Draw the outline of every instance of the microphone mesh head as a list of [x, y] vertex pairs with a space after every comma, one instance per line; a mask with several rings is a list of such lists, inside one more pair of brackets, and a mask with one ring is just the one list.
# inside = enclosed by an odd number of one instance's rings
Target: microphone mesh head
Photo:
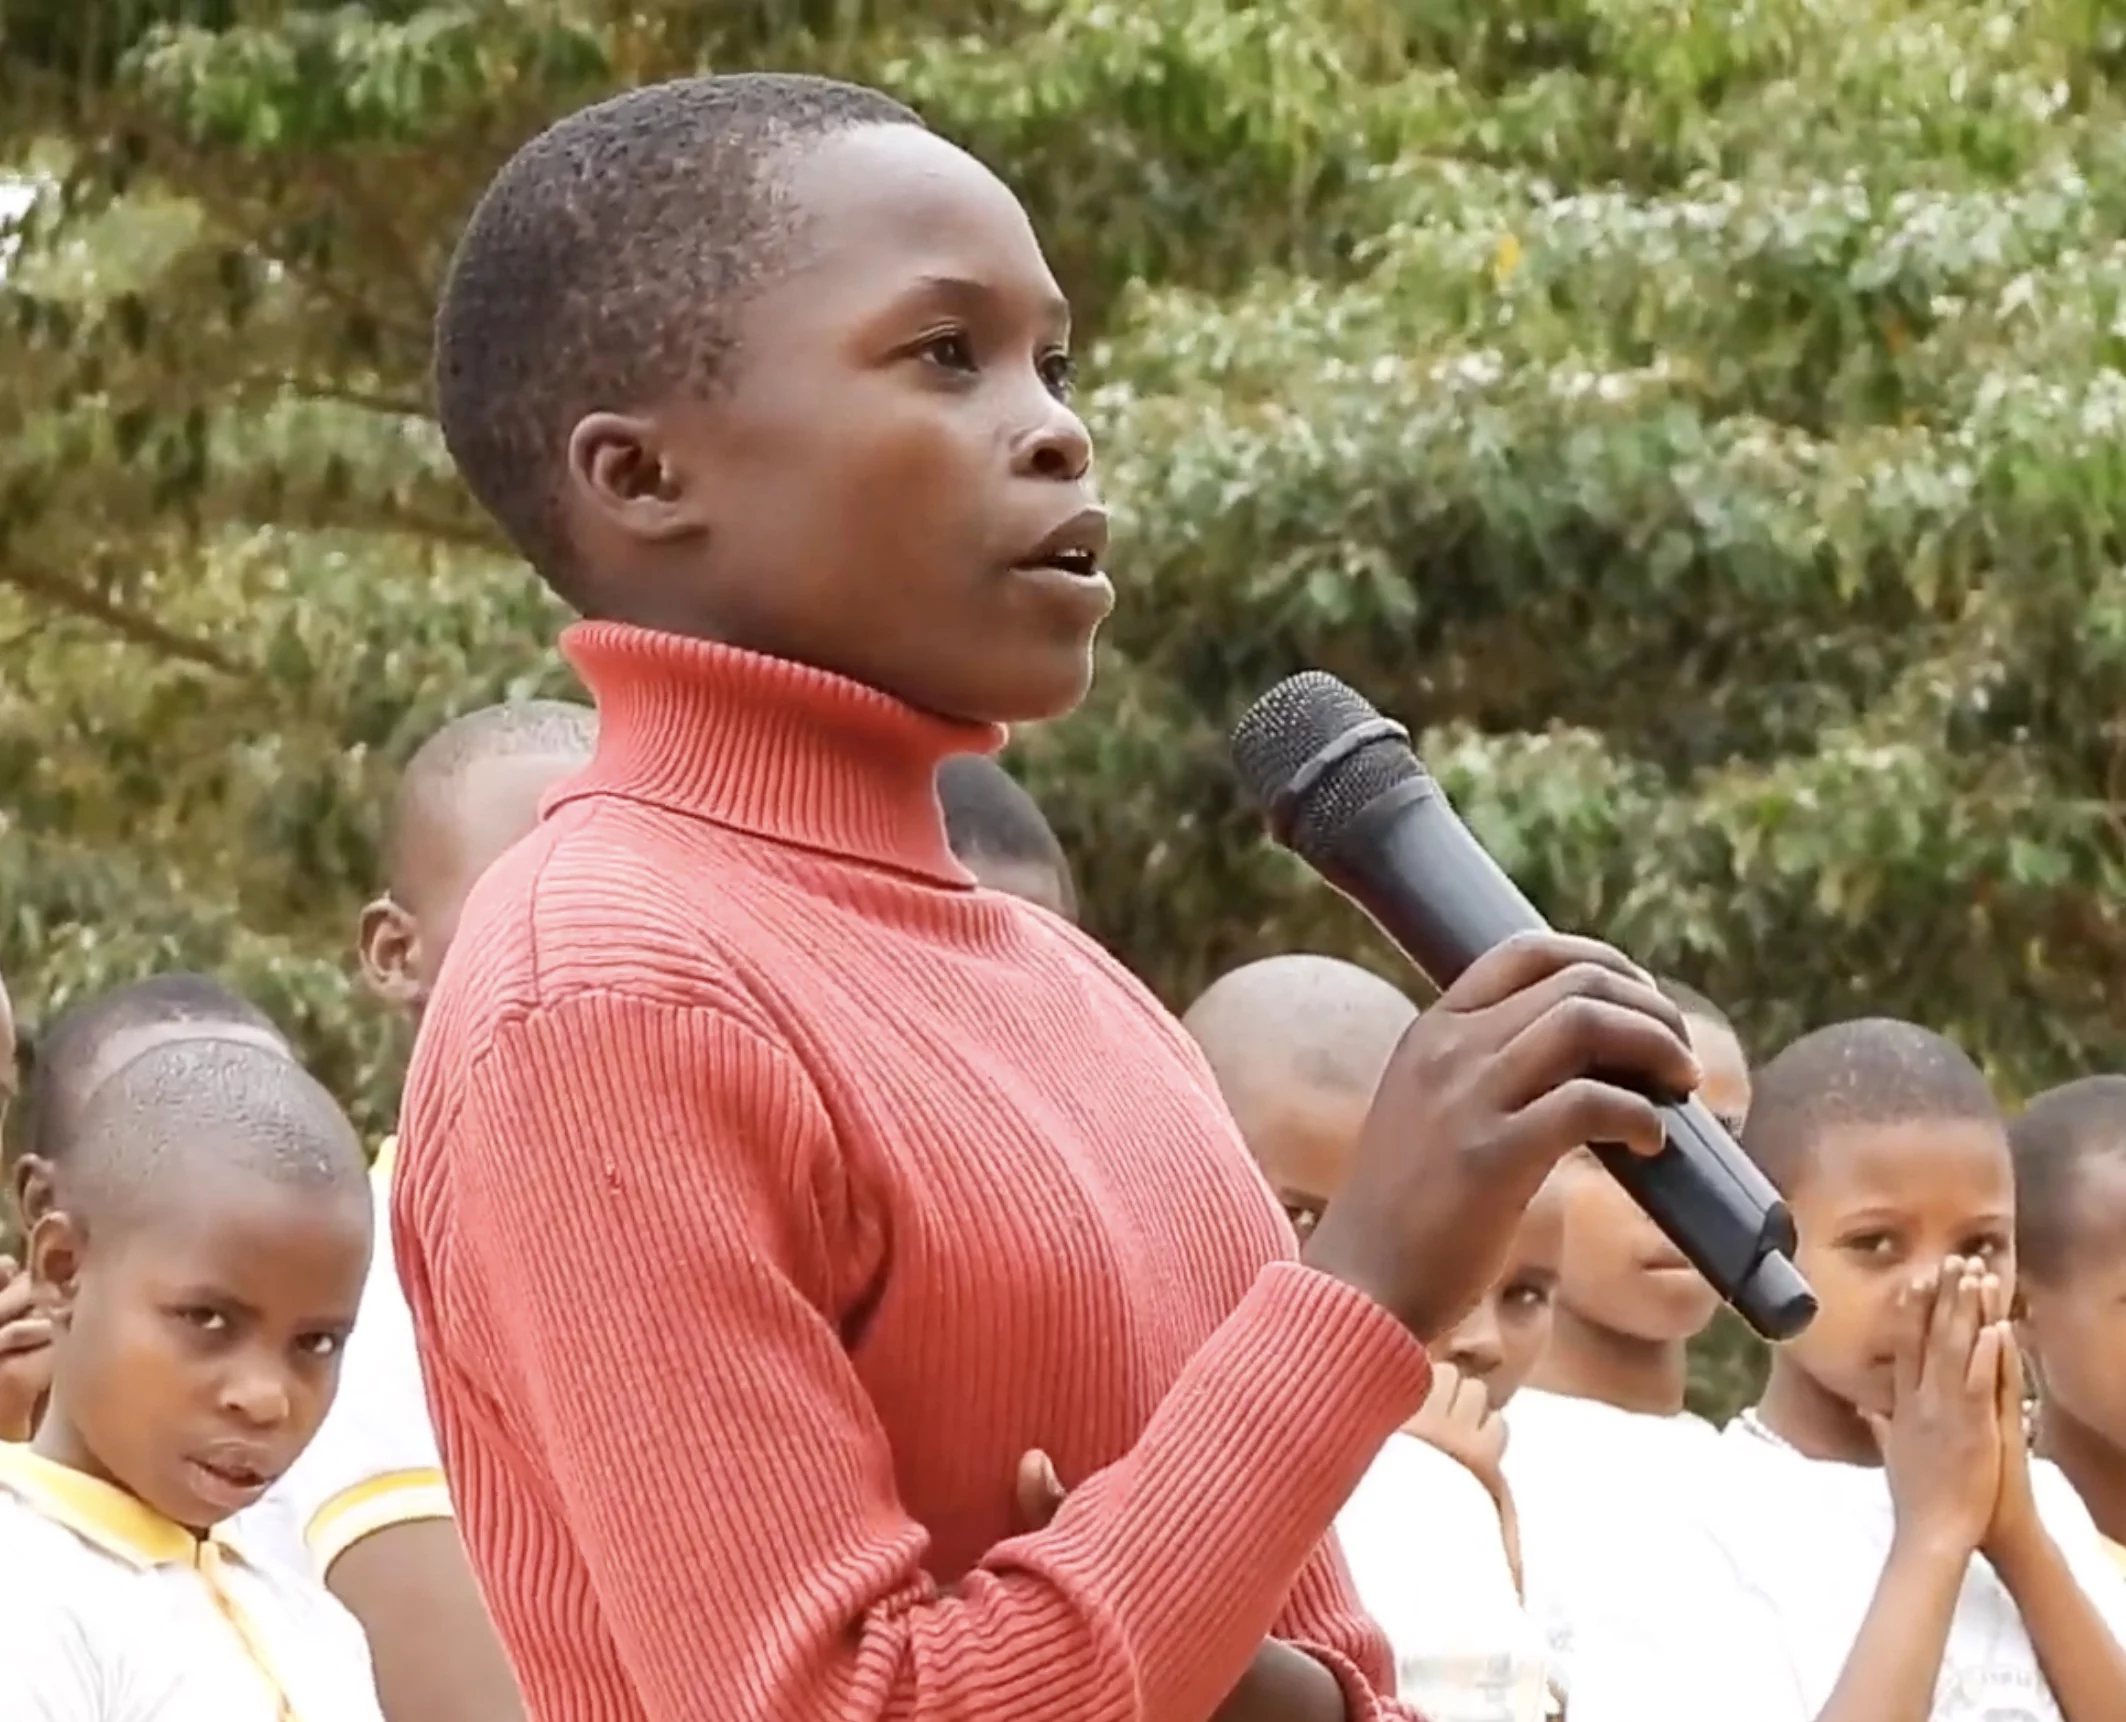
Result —
[[1356, 728], [1381, 721], [1382, 714], [1361, 695], [1333, 675], [1311, 670], [1283, 679], [1259, 698], [1235, 725], [1230, 746], [1237, 773], [1251, 798], [1271, 818], [1273, 834], [1307, 860], [1319, 855], [1381, 793], [1424, 772], [1408, 745], [1392, 735], [1367, 743], [1328, 769], [1289, 807], [1283, 801], [1289, 786], [1308, 763]]
[[1288, 844], [1302, 859], [1317, 860], [1339, 841], [1347, 827], [1387, 791], [1426, 774], [1421, 763], [1407, 744], [1392, 737], [1365, 745], [1325, 774], [1321, 782], [1296, 810]]
[[1307, 761], [1351, 728], [1381, 716], [1370, 702], [1336, 677], [1320, 671], [1306, 671], [1284, 678], [1258, 697], [1237, 722], [1231, 734], [1231, 752], [1237, 773], [1251, 799], [1265, 811]]

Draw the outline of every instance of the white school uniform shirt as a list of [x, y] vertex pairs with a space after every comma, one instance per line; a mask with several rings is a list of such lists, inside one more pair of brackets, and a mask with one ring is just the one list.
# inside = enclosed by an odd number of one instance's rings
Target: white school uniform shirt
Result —
[[[1630, 1588], [1617, 1589], [1602, 1620], [1583, 1623], [1571, 1702], [1573, 1722], [1814, 1722], [1844, 1669], [1889, 1554], [1895, 1520], [1884, 1470], [1804, 1458], [1745, 1417], [1724, 1432], [1718, 1463], [1677, 1493], [1675, 1515], [1647, 1522], [1648, 1557]], [[1989, 1564], [1974, 1556], [1964, 1582], [1943, 1660], [1929, 1722], [2063, 1722], [2015, 1604]], [[2039, 1516], [2105, 1623], [2126, 1644], [2126, 1581], [2072, 1487], [2054, 1465], [2032, 1460], [2032, 1483]]]
[[8, 1722], [382, 1722], [366, 1640], [359, 1625], [312, 1574], [252, 1553], [235, 1534], [220, 1530], [200, 1539], [113, 1486], [45, 1460], [25, 1446], [0, 1446], [0, 1712]]
[[285, 1541], [291, 1527], [321, 1576], [351, 1545], [389, 1526], [453, 1516], [424, 1389], [410, 1310], [397, 1276], [390, 1224], [390, 1180], [397, 1139], [382, 1143], [371, 1177], [376, 1213], [375, 1246], [354, 1333], [346, 1346], [337, 1398], [315, 1437], [296, 1462], [240, 1526], [261, 1540]]
[[1396, 1659], [1398, 1696], [1431, 1722], [1541, 1722], [1549, 1697], [1541, 1633], [1524, 1609], [1514, 1583], [1497, 1506], [1482, 1482], [1461, 1463], [1417, 1437], [1398, 1433], [1384, 1447], [1337, 1519], [1336, 1532], [1361, 1601], [1386, 1634]]
[[1629, 1411], [1600, 1401], [1523, 1388], [1502, 1412], [1508, 1431], [1503, 1467], [1519, 1521], [1527, 1606], [1545, 1638], [1553, 1686], [1570, 1694], [1577, 1619], [1590, 1598], [1599, 1603], [1615, 1585], [1632, 1583], [1638, 1564], [1636, 1520], [1672, 1486], [1680, 1470], [1702, 1463], [1720, 1450], [1716, 1427], [1689, 1412], [1668, 1416]]

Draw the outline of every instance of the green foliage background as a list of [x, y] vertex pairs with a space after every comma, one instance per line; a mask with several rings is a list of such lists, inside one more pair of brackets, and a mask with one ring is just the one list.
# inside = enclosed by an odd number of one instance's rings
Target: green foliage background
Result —
[[[371, 1128], [388, 1119], [399, 1047], [347, 984], [352, 917], [377, 875], [375, 817], [391, 761], [453, 709], [566, 682], [547, 645], [556, 619], [457, 489], [423, 413], [427, 316], [455, 225], [504, 154], [551, 115], [617, 87], [700, 68], [809, 68], [883, 83], [1006, 172], [1033, 207], [1090, 333], [1088, 405], [1120, 516], [1123, 599], [1092, 708], [1015, 749], [1082, 866], [1092, 925], [1174, 1001], [1249, 954], [1308, 945], [1379, 958], [1354, 916], [1257, 841], [1224, 769], [1221, 725], [1275, 675], [1318, 663], [1411, 721], [1473, 820], [1558, 922], [1598, 930], [1730, 1003], [1760, 1051], [1804, 1024], [1869, 1009], [1912, 1016], [1962, 1037], [2012, 1093], [2126, 1058], [2120, 814], [2126, 685], [2126, 246], [2125, 32], [2101, 0], [1265, 0], [841, 0], [327, 5], [0, 0], [0, 157], [42, 184], [0, 292], [0, 961], [33, 1011], [160, 965], [222, 969], [287, 1020]], [[1700, 1392], [1731, 1401], [1751, 1361], [1729, 1340], [1709, 1346]]]

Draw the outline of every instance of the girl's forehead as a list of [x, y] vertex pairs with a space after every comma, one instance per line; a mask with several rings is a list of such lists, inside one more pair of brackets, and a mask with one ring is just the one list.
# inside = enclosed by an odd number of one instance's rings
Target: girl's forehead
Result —
[[1866, 1211], [1905, 1215], [1944, 1225], [1996, 1223], [2014, 1216], [2014, 1177], [2005, 1132], [1996, 1121], [1913, 1119], [1899, 1122], [1838, 1124], [1821, 1131], [1807, 1147], [1805, 1161], [1794, 1180], [1793, 1206], [1798, 1214]]

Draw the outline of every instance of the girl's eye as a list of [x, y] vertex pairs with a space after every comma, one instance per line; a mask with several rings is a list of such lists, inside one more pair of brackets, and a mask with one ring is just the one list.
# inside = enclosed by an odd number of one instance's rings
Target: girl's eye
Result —
[[338, 1354], [344, 1343], [344, 1335], [326, 1332], [305, 1336], [299, 1343], [302, 1349], [313, 1358], [328, 1359]]
[[1047, 356], [1041, 363], [1041, 374], [1046, 385], [1060, 398], [1066, 398], [1073, 392], [1077, 371], [1075, 360], [1067, 353], [1058, 352]]
[[225, 1330], [228, 1324], [226, 1318], [218, 1311], [203, 1307], [187, 1307], [176, 1312], [180, 1320], [202, 1332], [217, 1333]]
[[971, 341], [964, 331], [952, 330], [941, 332], [925, 341], [922, 349], [924, 356], [944, 368], [956, 371], [974, 370], [975, 360]]

